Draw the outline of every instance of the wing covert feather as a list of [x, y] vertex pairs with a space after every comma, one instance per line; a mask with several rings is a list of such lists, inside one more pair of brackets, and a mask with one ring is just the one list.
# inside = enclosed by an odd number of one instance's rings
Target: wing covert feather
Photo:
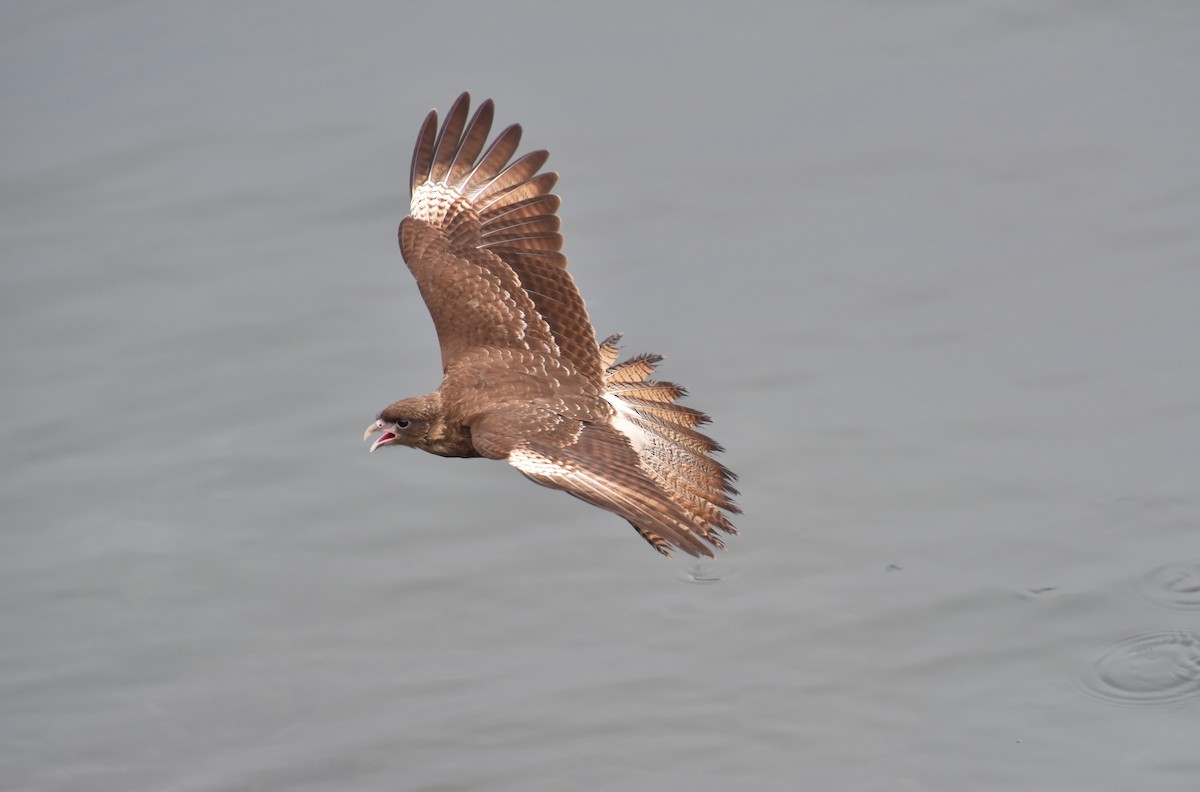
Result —
[[402, 221], [399, 233], [401, 250], [431, 315], [440, 342], [444, 371], [448, 370], [455, 360], [474, 347], [487, 346], [529, 349], [553, 354], [557, 352], [549, 330], [514, 273], [490, 252], [481, 249], [457, 250], [450, 247], [442, 233], [427, 223], [410, 217]]

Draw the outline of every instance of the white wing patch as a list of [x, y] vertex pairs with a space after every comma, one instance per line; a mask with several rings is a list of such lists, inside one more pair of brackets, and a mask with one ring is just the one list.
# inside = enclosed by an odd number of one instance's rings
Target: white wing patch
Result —
[[637, 527], [644, 524], [655, 533], [663, 532], [672, 537], [672, 543], [692, 555], [706, 554], [711, 557], [712, 553], [695, 537], [696, 527], [689, 524], [684, 513], [672, 514], [667, 506], [670, 502], [657, 503], [645, 493], [627, 489], [607, 479], [601, 474], [567, 461], [556, 461], [536, 451], [526, 448], [518, 448], [509, 453], [508, 462], [532, 480], [547, 487], [563, 490], [585, 501], [612, 510], [615, 505], [618, 512]]
[[611, 422], [612, 427], [627, 437], [638, 456], [642, 457], [644, 450], [652, 444], [653, 440], [647, 432], [630, 419], [630, 416], [636, 416], [634, 409], [621, 399], [616, 393], [606, 392], [603, 397], [616, 411]]
[[509, 453], [507, 460], [513, 467], [545, 486], [551, 486], [540, 479], [551, 479], [560, 478], [569, 473], [570, 469], [542, 454], [524, 447], [515, 449]]
[[410, 203], [410, 214], [413, 218], [425, 221], [436, 226], [441, 226], [445, 221], [455, 203], [462, 200], [464, 196], [456, 189], [444, 183], [436, 183], [427, 181], [414, 190]]

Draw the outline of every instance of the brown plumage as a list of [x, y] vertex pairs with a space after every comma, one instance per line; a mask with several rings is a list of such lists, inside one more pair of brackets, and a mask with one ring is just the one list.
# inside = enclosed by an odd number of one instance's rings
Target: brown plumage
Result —
[[436, 111], [429, 112], [419, 134], [410, 169], [411, 207], [399, 230], [400, 249], [432, 316], [441, 347], [444, 380], [433, 394], [397, 401], [383, 410], [363, 438], [380, 433], [371, 448], [401, 444], [448, 457], [482, 457], [505, 460], [535, 482], [555, 488], [622, 516], [663, 555], [676, 548], [691, 555], [713, 555], [711, 547], [724, 547], [717, 532], [737, 533], [725, 513], [740, 513], [732, 499], [734, 475], [710, 456], [721, 448], [696, 428], [709, 420], [704, 414], [676, 403], [686, 392], [678, 385], [649, 379], [661, 357], [643, 354], [618, 363], [617, 335], [598, 345], [589, 316], [562, 254], [558, 197], [550, 193], [558, 174], [540, 171], [549, 154], [539, 149], [513, 160], [522, 132], [518, 125], [509, 126], [485, 149], [495, 110], [489, 99], [468, 120], [469, 94], [455, 100], [439, 132]]

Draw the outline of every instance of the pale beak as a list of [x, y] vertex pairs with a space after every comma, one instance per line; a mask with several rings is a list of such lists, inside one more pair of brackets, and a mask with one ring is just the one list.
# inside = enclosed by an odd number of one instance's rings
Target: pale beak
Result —
[[377, 420], [368, 426], [364, 433], [363, 438], [364, 441], [368, 440], [375, 433], [382, 431], [383, 427], [383, 423], [382, 420]]
[[375, 440], [369, 450], [371, 452], [383, 445], [389, 444], [395, 440], [396, 436], [393, 432], [385, 430], [385, 423], [381, 420], [377, 420], [367, 427], [364, 433], [364, 441], [368, 440], [374, 433], [383, 432], [381, 436]]

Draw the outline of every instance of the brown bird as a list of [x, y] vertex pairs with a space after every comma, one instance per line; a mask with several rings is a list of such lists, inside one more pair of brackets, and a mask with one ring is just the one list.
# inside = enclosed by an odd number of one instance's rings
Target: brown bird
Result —
[[619, 334], [599, 343], [563, 253], [554, 172], [540, 172], [549, 155], [541, 149], [512, 160], [522, 134], [519, 124], [506, 127], [484, 151], [493, 119], [494, 103], [486, 100], [468, 121], [469, 95], [463, 92], [453, 104], [439, 132], [436, 109], [423, 122], [412, 159], [410, 215], [399, 226], [400, 249], [432, 316], [441, 348], [443, 379], [439, 389], [427, 395], [398, 401], [385, 408], [365, 432], [364, 440], [380, 432], [370, 451], [385, 445], [412, 446], [440, 456], [503, 459], [533, 481], [568, 493], [623, 517], [663, 555], [675, 547], [692, 556], [713, 556], [710, 547], [724, 547], [717, 532], [737, 533], [724, 512], [741, 513], [732, 500], [734, 475], [710, 456], [721, 448], [696, 428], [710, 420], [703, 413], [677, 403], [685, 389], [650, 377], [661, 357], [645, 354], [617, 363]]

